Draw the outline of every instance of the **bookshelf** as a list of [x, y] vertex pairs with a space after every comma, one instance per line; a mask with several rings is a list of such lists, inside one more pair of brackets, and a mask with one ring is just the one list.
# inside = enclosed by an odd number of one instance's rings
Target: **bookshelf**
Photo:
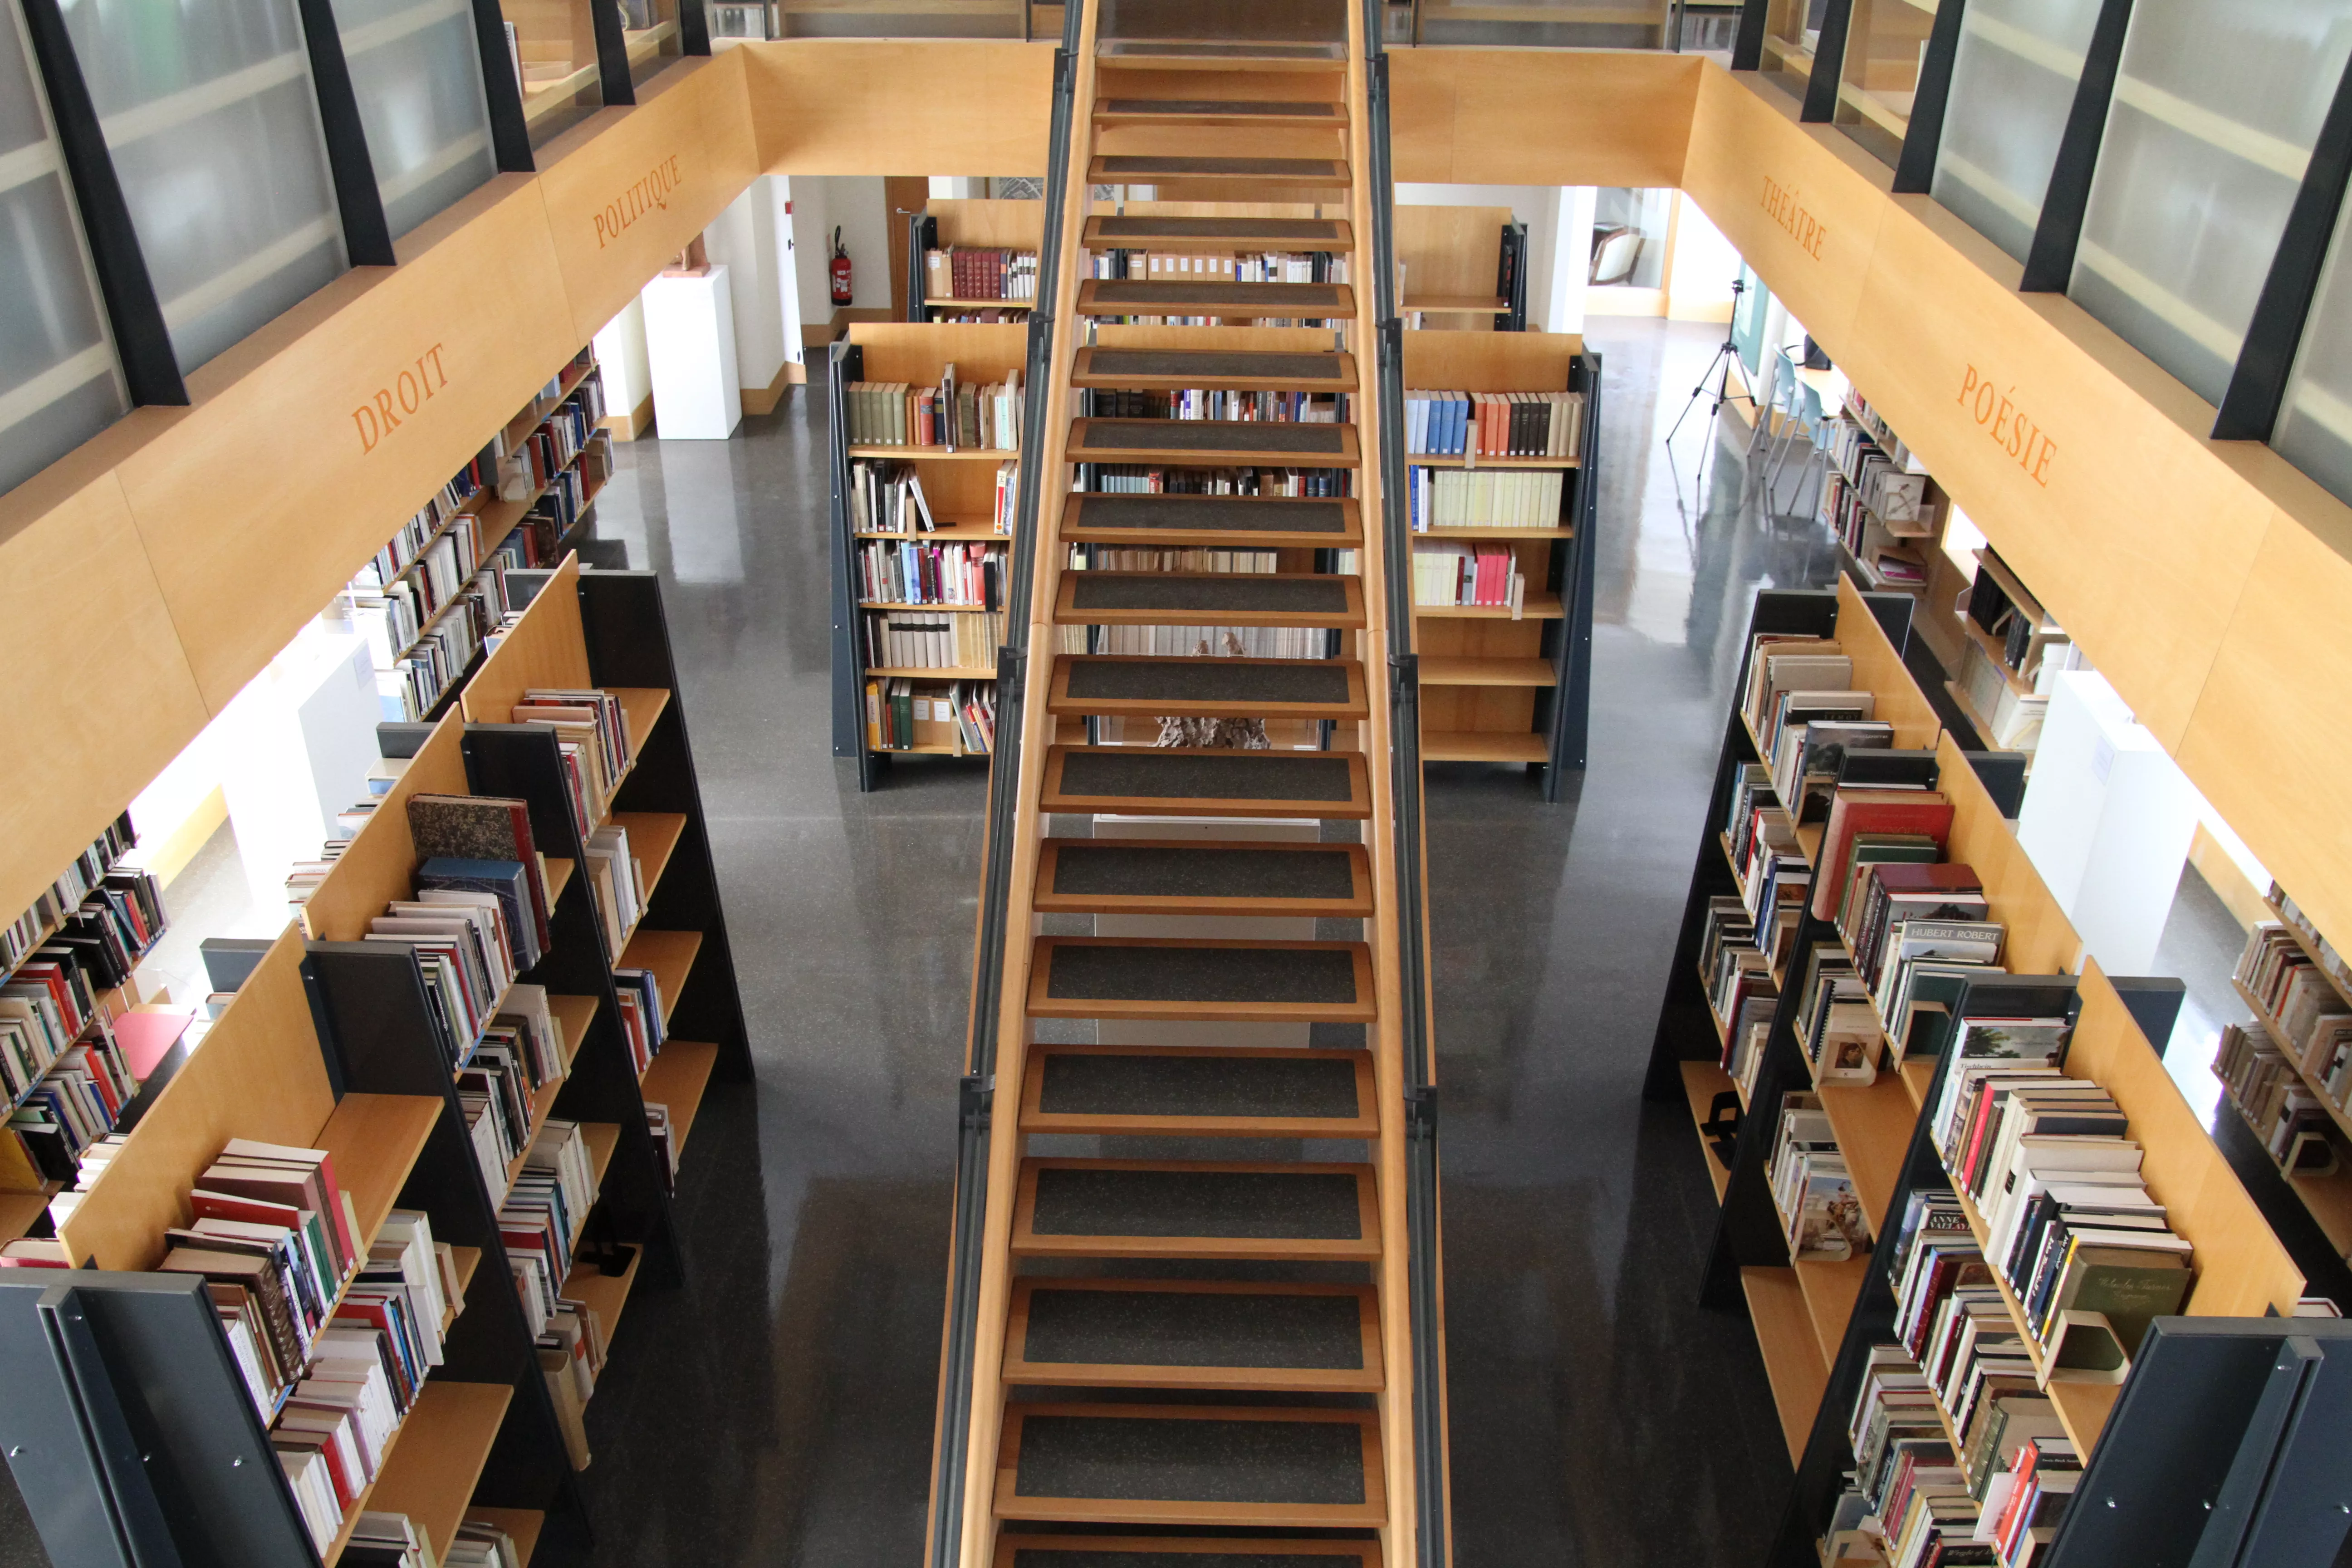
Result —
[[[366, 1008], [350, 1008], [349, 974], [289, 926], [238, 987], [186, 1063], [59, 1225], [58, 1240], [91, 1277], [138, 1297], [93, 1303], [94, 1313], [112, 1313], [99, 1352], [116, 1388], [138, 1387], [155, 1493], [176, 1498], [168, 1525], [183, 1557], [332, 1568], [362, 1509], [406, 1511], [443, 1543], [477, 1499], [584, 1548], [585, 1508], [569, 1468], [451, 1082], [427, 1034], [391, 1027], [404, 989], [421, 1016], [423, 995], [416, 963], [404, 947], [370, 943], [362, 957], [380, 986]], [[231, 1137], [328, 1150], [364, 1242], [372, 1240], [394, 1205], [423, 1210], [457, 1258], [462, 1297], [446, 1325], [445, 1355], [387, 1442], [380, 1468], [324, 1552], [313, 1547], [200, 1281], [149, 1272], [163, 1255], [165, 1228], [185, 1223], [187, 1194]], [[73, 1519], [70, 1492], [29, 1500], [51, 1554], [63, 1561], [100, 1513]], [[104, 1393], [86, 1363], [59, 1372], [86, 1404]], [[18, 1269], [18, 1279], [79, 1281], [85, 1275]], [[377, 855], [395, 818], [370, 822]], [[454, 721], [436, 755], [455, 755]]]
[[1957, 665], [1950, 626], [1935, 626], [1931, 605], [1950, 604], [1965, 581], [1941, 548], [1952, 514], [1952, 501], [1916, 453], [1905, 444], [1859, 391], [1848, 385], [1845, 399], [1830, 415], [1830, 440], [1817, 511], [1867, 590], [1905, 594], [1921, 601], [1913, 623], [1948, 666]]
[[[1701, 1300], [1748, 1310], [1790, 1456], [1794, 1480], [1769, 1562], [1821, 1563], [1822, 1538], [1853, 1460], [1846, 1431], [1874, 1345], [1893, 1342], [1896, 1295], [1886, 1244], [1916, 1184], [1946, 1180], [1923, 1110], [1934, 1101], [1949, 1043], [1901, 1058], [1880, 1020], [1887, 1062], [1867, 1086], [1817, 1080], [1798, 1031], [1802, 986], [1782, 983], [1748, 1089], [1723, 1068], [1731, 1042], [1698, 966], [1711, 900], [1744, 891], [1723, 827], [1743, 765], [1764, 760], [1735, 699], [1650, 1060], [1645, 1095], [1688, 1107], [1721, 1205]], [[2065, 1075], [2105, 1087], [2144, 1150], [2140, 1174], [2174, 1231], [2195, 1248], [2196, 1281], [2184, 1310], [2193, 1317], [2247, 1317], [2291, 1310], [2306, 1286], [2303, 1257], [2266, 1221], [2278, 1182], [2268, 1195], [2204, 1131], [2118, 990], [2089, 958], [1961, 746], [1942, 729], [1901, 660], [1911, 605], [1908, 596], [1864, 595], [1847, 576], [1833, 592], [1766, 590], [1758, 595], [1748, 633], [1833, 637], [1853, 666], [1853, 688], [1873, 693], [1876, 716], [1894, 724], [1895, 751], [1873, 754], [1881, 778], [1906, 773], [1931, 780], [1954, 807], [1945, 860], [1972, 868], [2004, 935], [2003, 973], [1975, 978], [1970, 990], [2015, 996], [2011, 1016], [2074, 1010]], [[1792, 1260], [1768, 1174], [1785, 1095], [1816, 1093], [1852, 1178], [1872, 1247], [1843, 1261]], [[2169, 1442], [2169, 1434], [2108, 1427], [2122, 1385], [2051, 1379], [2045, 1387], [2063, 1428], [2087, 1460], [2107, 1445]], [[1794, 956], [1844, 938], [1806, 905], [1788, 951]], [[2047, 1370], [2014, 1290], [1993, 1277], [2040, 1373]], [[1741, 1111], [1727, 1163], [1714, 1152], [1728, 1096]], [[1960, 1207], [1982, 1246], [1985, 1218], [1956, 1182]], [[1819, 837], [1794, 836], [1808, 861], [1819, 860]]]
[[[1011, 496], [1001, 488], [1000, 472], [1020, 454], [999, 447], [873, 446], [849, 442], [851, 383], [903, 383], [914, 387], [937, 387], [951, 364], [961, 386], [1019, 383], [1027, 397], [1027, 328], [1003, 324], [854, 323], [831, 351], [830, 426], [831, 520], [835, 544], [833, 583], [834, 755], [855, 760], [860, 790], [876, 788], [891, 757], [986, 754], [967, 742], [970, 724], [912, 714], [906, 744], [880, 746], [879, 705], [889, 700], [888, 682], [906, 681], [906, 707], [994, 710], [997, 635], [988, 635], [986, 603], [938, 603], [869, 596], [863, 562], [875, 552], [946, 545], [997, 561], [997, 605], [1011, 569], [1010, 536], [995, 525], [1001, 514], [1009, 529]], [[911, 474], [939, 530], [924, 534], [912, 520], [906, 533], [860, 527], [852, 488], [859, 484], [860, 465], [904, 465], [865, 473]], [[877, 662], [868, 658], [868, 619], [893, 626], [936, 625], [955, 640], [955, 662], [918, 666]], [[1008, 202], [983, 205], [1014, 208], [1040, 205]]]
[[[908, 215], [909, 236], [906, 292], [908, 321], [919, 323], [997, 324], [990, 322], [963, 323], [960, 318], [995, 312], [1000, 321], [1019, 323], [1035, 305], [1038, 282], [1036, 272], [1043, 238], [1045, 202], [1036, 200], [931, 198], [921, 212]], [[1022, 294], [1000, 293], [992, 279], [968, 276], [961, 279], [946, 258], [932, 262], [932, 254], [954, 250], [993, 251], [1025, 259], [1027, 289]]]
[[1555, 523], [1549, 527], [1431, 525], [1412, 534], [1417, 558], [1445, 543], [1507, 550], [1525, 587], [1517, 615], [1506, 605], [1416, 604], [1414, 637], [1420, 665], [1422, 750], [1424, 761], [1519, 763], [1543, 769], [1546, 799], [1558, 800], [1565, 773], [1584, 766], [1590, 693], [1593, 572], [1597, 549], [1601, 362], [1576, 335], [1525, 332], [1417, 331], [1402, 339], [1406, 388], [1475, 392], [1576, 392], [1583, 396], [1577, 457], [1551, 458], [1407, 454], [1404, 463], [1433, 475], [1487, 469], [1561, 476]]
[[1410, 327], [1479, 331], [1525, 330], [1526, 318], [1526, 229], [1508, 206], [1399, 205], [1393, 208], [1393, 247], [1400, 271], [1400, 310]]

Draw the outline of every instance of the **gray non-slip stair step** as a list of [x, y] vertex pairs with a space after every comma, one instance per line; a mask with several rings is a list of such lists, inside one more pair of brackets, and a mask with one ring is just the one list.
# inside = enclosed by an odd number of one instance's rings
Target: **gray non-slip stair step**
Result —
[[1370, 1022], [1377, 1016], [1369, 947], [1362, 942], [1246, 941], [1233, 939], [1044, 936], [1036, 939], [1027, 1009], [1034, 1016], [1269, 1021]]
[[1144, 1280], [1023, 1279], [1014, 1282], [1008, 1321], [1003, 1378], [1007, 1384], [1106, 1387], [1230, 1388], [1285, 1392], [1376, 1392], [1382, 1384], [1377, 1293], [1369, 1286]]
[[1349, 284], [1211, 280], [1088, 279], [1081, 281], [1077, 311], [1087, 316], [1165, 315], [1235, 318], [1331, 319], [1353, 318], [1357, 310]]
[[1090, 161], [1089, 177], [1092, 184], [1119, 184], [1204, 182], [1346, 191], [1352, 184], [1347, 162], [1339, 159], [1303, 157], [1266, 157], [1156, 153], [1098, 154]]
[[1365, 917], [1373, 912], [1369, 856], [1361, 845], [1236, 841], [1053, 838], [1042, 843], [1033, 902], [1040, 912]]
[[1344, 46], [1348, 37], [1347, 14], [1339, 0], [1103, 0], [1097, 21], [1098, 39], [1154, 40], [1255, 47], [1320, 44]]
[[1055, 621], [1066, 625], [1130, 625], [1246, 626], [1353, 628], [1366, 624], [1360, 580], [1352, 574], [1223, 573], [1157, 574], [1087, 570], [1063, 573], [1056, 598]]
[[1367, 1261], [1381, 1256], [1379, 1216], [1372, 1171], [1369, 1164], [1126, 1161], [1032, 1158], [1023, 1162], [1013, 1215], [1012, 1247], [1015, 1256]]
[[1097, 56], [1114, 64], [1148, 65], [1155, 68], [1192, 68], [1215, 70], [1328, 70], [1344, 64], [1346, 49], [1344, 43], [1269, 44], [1171, 39], [1110, 39], [1098, 43]]
[[1248, 496], [1080, 492], [1068, 498], [1058, 532], [1063, 542], [1175, 547], [1273, 548], [1349, 548], [1361, 545], [1362, 534], [1356, 501], [1347, 499], [1260, 498]]
[[992, 1568], [1382, 1568], [1378, 1542], [1290, 1539], [1248, 1540], [1212, 1537], [1059, 1535], [1023, 1535], [1007, 1532], [999, 1534]]
[[1084, 1046], [1036, 1046], [1025, 1068], [1020, 1124], [1025, 1132], [1083, 1135], [1213, 1136], [1371, 1138], [1379, 1132], [1370, 1058], [1362, 1051]]
[[1058, 655], [1049, 689], [1048, 710], [1059, 714], [1136, 717], [1279, 718], [1337, 720], [1362, 718], [1369, 712], [1361, 665], [1355, 660], [1090, 655]]
[[1351, 225], [1339, 218], [1281, 218], [1205, 216], [1088, 216], [1082, 231], [1081, 245], [1090, 251], [1117, 249], [1227, 253], [1258, 251], [1345, 253], [1353, 251]]
[[1355, 389], [1356, 374], [1352, 355], [1340, 352], [1284, 352], [1090, 346], [1077, 351], [1072, 384], [1082, 387], [1161, 391], [1190, 390], [1348, 392]]
[[1360, 461], [1358, 437], [1353, 424], [1273, 420], [1225, 420], [1081, 417], [1073, 420], [1066, 457], [1070, 462], [1233, 467], [1354, 468]]
[[1000, 1518], [1166, 1524], [1255, 1524], [1273, 1527], [1369, 1524], [1384, 1521], [1385, 1503], [1377, 1418], [1373, 1412], [1133, 1405], [1015, 1405], [1007, 1408], [995, 1502]]
[[1048, 753], [1040, 805], [1048, 812], [1159, 816], [1362, 819], [1371, 812], [1368, 775], [1361, 753], [1109, 746], [1055, 745]]
[[1112, 125], [1250, 125], [1342, 128], [1348, 123], [1344, 105], [1339, 102], [1273, 99], [1186, 99], [1127, 97], [1097, 99], [1092, 116], [1098, 122]]

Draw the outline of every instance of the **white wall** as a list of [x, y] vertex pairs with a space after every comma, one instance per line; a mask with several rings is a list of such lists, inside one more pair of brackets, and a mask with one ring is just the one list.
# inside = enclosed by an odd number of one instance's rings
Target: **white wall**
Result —
[[1666, 281], [1668, 319], [1729, 323], [1734, 300], [1730, 284], [1740, 276], [1741, 255], [1686, 195], [1677, 192], [1677, 208]]
[[801, 176], [791, 184], [800, 307], [804, 322], [825, 323], [833, 319], [827, 272], [834, 228], [839, 225], [853, 264], [854, 308], [887, 309], [891, 303], [887, 203], [881, 176]]
[[[1530, 279], [1546, 281], [1546, 302], [1543, 317], [1548, 331], [1581, 334], [1585, 330], [1590, 274], [1591, 238], [1594, 226], [1596, 193], [1595, 187], [1561, 187], [1549, 276], [1537, 271]], [[1530, 311], [1532, 320], [1535, 306], [1531, 296]]]
[[770, 176], [761, 176], [715, 218], [704, 234], [710, 261], [729, 268], [739, 385], [761, 391], [773, 383], [788, 358], [775, 206], [779, 200]]
[[614, 416], [631, 416], [652, 395], [642, 305], [634, 296], [628, 304], [598, 332], [593, 341], [595, 355], [603, 373], [607, 413]]

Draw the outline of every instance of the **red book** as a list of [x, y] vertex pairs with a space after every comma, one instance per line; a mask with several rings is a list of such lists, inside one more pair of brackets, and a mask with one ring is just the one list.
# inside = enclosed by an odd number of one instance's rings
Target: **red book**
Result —
[[175, 1047], [193, 1021], [191, 1016], [174, 1012], [134, 1010], [114, 1018], [110, 1026], [133, 1079], [142, 1082], [152, 1077], [166, 1055]]
[[1939, 793], [1901, 790], [1840, 790], [1834, 795], [1813, 877], [1811, 908], [1816, 919], [1833, 919], [1844, 887], [1844, 873], [1853, 837], [1859, 833], [1916, 834], [1929, 837], [1941, 848], [1947, 845], [1954, 811], [1949, 800]]

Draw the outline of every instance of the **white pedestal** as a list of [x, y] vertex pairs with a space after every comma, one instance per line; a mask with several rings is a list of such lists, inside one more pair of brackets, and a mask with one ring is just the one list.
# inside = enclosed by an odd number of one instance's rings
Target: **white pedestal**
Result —
[[656, 276], [642, 291], [646, 344], [656, 413], [656, 435], [663, 439], [727, 439], [742, 418], [728, 268], [716, 264], [702, 277]]

